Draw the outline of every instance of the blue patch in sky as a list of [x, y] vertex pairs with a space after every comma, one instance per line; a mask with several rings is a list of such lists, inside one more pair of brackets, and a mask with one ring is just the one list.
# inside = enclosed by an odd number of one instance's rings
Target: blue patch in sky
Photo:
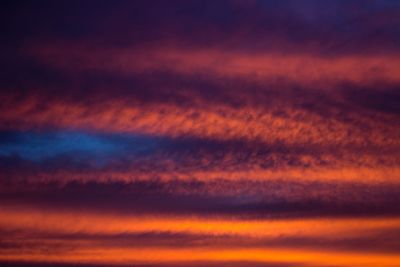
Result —
[[138, 156], [150, 153], [157, 149], [160, 143], [159, 139], [146, 136], [130, 135], [115, 135], [97, 134], [67, 131], [61, 132], [4, 132], [0, 133], [0, 156], [17, 156], [23, 159], [37, 162], [60, 156], [70, 156], [76, 159], [89, 159], [101, 165], [107, 162], [109, 158], [118, 157], [127, 157]]

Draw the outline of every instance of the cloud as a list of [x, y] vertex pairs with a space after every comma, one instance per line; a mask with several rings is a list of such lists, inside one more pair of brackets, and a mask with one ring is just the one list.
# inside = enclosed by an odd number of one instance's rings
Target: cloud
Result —
[[300, 4], [295, 1], [282, 1], [278, 3], [271, 1], [253, 1], [249, 4], [244, 1], [222, 1], [217, 4], [211, 4], [200, 1], [174, 1], [168, 4], [158, 0], [152, 4], [142, 1], [130, 2], [122, 1], [117, 4], [89, 2], [83, 5], [76, 2], [57, 5], [49, 1], [34, 5], [26, 3], [24, 8], [17, 4], [10, 4], [5, 7], [3, 14], [8, 27], [4, 29], [8, 43], [19, 45], [28, 39], [57, 39], [61, 40], [82, 39], [91, 43], [99, 43], [105, 46], [122, 46], [163, 42], [178, 43], [194, 47], [205, 47], [216, 46], [240, 50], [255, 50], [282, 49], [288, 52], [295, 51], [319, 51], [326, 54], [393, 52], [398, 52], [398, 20], [399, 6], [397, 1], [365, 1], [361, 4], [357, 2], [338, 1], [322, 5], [317, 1], [307, 1]]
[[0, 182], [0, 265], [19, 266], [51, 265], [68, 266], [109, 265], [160, 266], [396, 266], [399, 261], [399, 154], [399, 29], [400, 6], [398, 1], [293, 1], [220, 1], [212, 4], [202, 1], [141, 1], [121, 1], [114, 3], [99, 1], [77, 2], [6, 3], [0, 12], [3, 41], [0, 45]]
[[397, 185], [392, 183], [382, 184], [365, 184], [354, 182], [345, 183], [341, 182], [318, 182], [274, 180], [264, 181], [247, 180], [243, 179], [238, 181], [222, 180], [201, 181], [197, 180], [176, 180], [168, 181], [152, 180], [132, 182], [128, 183], [124, 182], [110, 181], [103, 183], [93, 181], [83, 184], [79, 182], [70, 182], [61, 186], [54, 181], [49, 183], [20, 183], [13, 187], [3, 185], [1, 200], [4, 205], [39, 208], [47, 210], [70, 211], [79, 210], [90, 213], [95, 212], [114, 214], [154, 214], [196, 215], [216, 217], [221, 216], [243, 218], [283, 218], [330, 217], [394, 216], [399, 215], [399, 209], [396, 204], [399, 200], [398, 195]]

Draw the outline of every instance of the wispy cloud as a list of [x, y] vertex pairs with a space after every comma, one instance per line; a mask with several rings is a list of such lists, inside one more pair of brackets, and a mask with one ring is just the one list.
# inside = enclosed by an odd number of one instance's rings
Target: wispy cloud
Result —
[[30, 2], [6, 3], [1, 10], [3, 41], [1, 45], [0, 88], [0, 266], [96, 266], [100, 265], [131, 266], [336, 266], [399, 266], [400, 145], [399, 110], [400, 67], [399, 28], [400, 6], [398, 1], [219, 1], [213, 4], [202, 1], [142, 1]]

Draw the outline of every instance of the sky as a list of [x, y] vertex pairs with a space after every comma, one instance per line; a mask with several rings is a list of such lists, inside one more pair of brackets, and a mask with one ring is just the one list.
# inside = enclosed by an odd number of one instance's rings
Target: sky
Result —
[[0, 14], [0, 266], [12, 267], [54, 266], [67, 267], [131, 266], [136, 267], [262, 267], [400, 267], [400, 2], [395, 0], [280, 0], [206, 1], [202, 0], [66, 1], [19, 1], [2, 1]]

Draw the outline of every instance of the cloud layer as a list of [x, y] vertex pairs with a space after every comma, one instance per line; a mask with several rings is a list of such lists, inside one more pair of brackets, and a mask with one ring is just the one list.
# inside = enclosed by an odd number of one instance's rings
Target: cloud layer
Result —
[[175, 1], [120, 1], [113, 3], [103, 1], [31, 2], [7, 3], [1, 11], [3, 39], [1, 46], [0, 95], [0, 264], [6, 266], [255, 266], [399, 266], [400, 196], [400, 67], [400, 6], [398, 1], [223, 1]]

